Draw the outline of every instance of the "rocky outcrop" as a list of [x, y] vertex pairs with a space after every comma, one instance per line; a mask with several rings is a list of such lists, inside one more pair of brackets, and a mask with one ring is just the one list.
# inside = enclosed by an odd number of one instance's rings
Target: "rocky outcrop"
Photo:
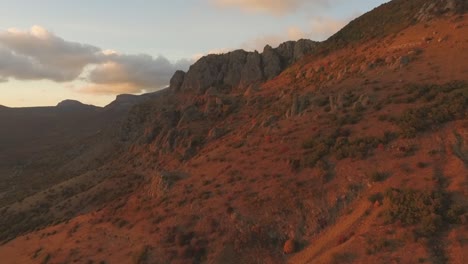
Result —
[[317, 43], [306, 39], [302, 39], [297, 41], [289, 41], [281, 44], [276, 50], [280, 56], [284, 67], [298, 61], [300, 59], [306, 55], [312, 53], [317, 47]]
[[262, 70], [262, 56], [256, 51], [248, 54], [246, 58], [246, 62], [242, 70], [241, 79], [241, 85], [245, 87], [246, 87], [253, 83], [261, 82], [264, 78], [264, 74]]
[[448, 14], [446, 13], [453, 14], [453, 13], [460, 14], [465, 13], [468, 9], [468, 2], [465, 0], [435, 0], [433, 1], [428, 1], [424, 5], [419, 11], [416, 15], [416, 19], [423, 22], [430, 20], [434, 18], [443, 14]]
[[289, 116], [297, 116], [299, 115], [307, 109], [308, 106], [309, 108], [310, 102], [309, 97], [306, 95], [300, 96], [296, 95], [293, 97], [293, 101], [291, 107], [291, 108], [286, 115]]
[[170, 81], [170, 87], [176, 90], [179, 90], [183, 83], [185, 76], [185, 72], [180, 70], [178, 71], [176, 71], [174, 75], [172, 77]]
[[182, 115], [178, 123], [178, 125], [179, 127], [201, 119], [203, 118], [203, 113], [199, 111], [197, 107], [193, 106], [188, 106], [182, 113]]
[[264, 49], [262, 56], [263, 66], [263, 70], [265, 78], [268, 80], [273, 78], [280, 74], [282, 70], [282, 65], [280, 57], [278, 53], [271, 46], [267, 45]]
[[209, 88], [212, 93], [213, 87], [219, 92], [228, 91], [232, 89], [239, 88], [246, 89], [251, 86], [273, 78], [280, 74], [284, 69], [304, 56], [314, 51], [319, 44], [310, 40], [300, 40], [298, 41], [290, 41], [282, 44], [277, 48], [273, 48], [267, 45], [262, 54], [256, 52], [249, 52], [242, 50], [233, 51], [225, 54], [215, 55], [214, 54], [203, 57], [190, 67], [189, 71], [185, 74], [179, 71], [175, 73], [171, 80], [171, 88], [178, 90], [192, 90], [204, 95]]

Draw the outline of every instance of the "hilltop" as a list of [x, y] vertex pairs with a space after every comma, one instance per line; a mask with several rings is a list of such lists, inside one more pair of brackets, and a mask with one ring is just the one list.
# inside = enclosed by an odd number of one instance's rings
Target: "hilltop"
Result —
[[[17, 164], [0, 159], [1, 188], [0, 221], [0, 258], [8, 263], [356, 263], [464, 263], [467, 258], [468, 154], [468, 24], [466, 0], [407, 1], [393, 0], [358, 18], [323, 43], [306, 40], [285, 43], [276, 48], [268, 46], [260, 53], [239, 50], [228, 53], [203, 57], [186, 72], [176, 71], [167, 89], [148, 95], [122, 95], [105, 108], [91, 110], [89, 117], [78, 111], [81, 119], [67, 118], [74, 126], [68, 124], [31, 141], [31, 145], [44, 145], [46, 150], [24, 155]], [[67, 130], [79, 126], [88, 128], [78, 133]], [[0, 155], [9, 156], [14, 152], [3, 151]], [[69, 101], [66, 105], [84, 107]]]

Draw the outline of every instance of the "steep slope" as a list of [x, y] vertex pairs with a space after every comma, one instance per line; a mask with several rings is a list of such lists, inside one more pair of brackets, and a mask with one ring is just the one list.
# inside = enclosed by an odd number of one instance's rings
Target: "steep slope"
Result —
[[402, 30], [412, 25], [423, 22], [427, 22], [444, 16], [450, 16], [456, 14], [464, 14], [468, 9], [466, 1], [462, 0], [434, 0], [430, 1], [422, 0], [413, 0], [409, 1], [401, 0], [394, 0], [382, 5], [354, 20], [325, 42], [326, 48], [340, 47], [354, 43], [387, 36], [398, 33]]
[[[412, 11], [401, 16], [410, 20], [430, 2], [396, 0], [359, 19], [365, 24], [353, 23], [341, 33], [346, 44], [338, 48], [327, 42], [314, 45], [308, 56], [286, 60], [276, 77], [265, 77], [271, 64], [262, 59], [270, 48], [261, 54], [238, 51], [224, 55], [211, 55], [196, 64], [186, 73], [178, 72], [171, 81], [171, 88], [132, 108], [116, 134], [122, 149], [111, 161], [75, 180], [45, 191], [1, 211], [4, 216], [14, 215], [23, 205], [48, 199], [59, 199], [65, 190], [65, 201], [50, 209], [46, 216], [59, 222], [22, 235], [0, 246], [0, 258], [10, 263], [103, 263], [393, 263], [465, 263], [468, 234], [466, 227], [468, 156], [467, 142], [468, 116], [467, 18], [456, 9], [442, 13], [423, 23], [406, 24], [370, 38], [355, 40], [347, 35], [355, 26], [368, 33], [371, 19], [396, 12], [394, 6], [414, 4]], [[242, 71], [250, 65], [256, 65], [251, 72], [258, 73], [248, 77]], [[27, 214], [16, 214], [18, 220], [30, 225]], [[436, 5], [463, 1], [433, 1]], [[65, 211], [71, 212], [64, 218], [57, 218]], [[70, 188], [83, 184], [82, 190]], [[297, 254], [284, 255], [283, 250]]]

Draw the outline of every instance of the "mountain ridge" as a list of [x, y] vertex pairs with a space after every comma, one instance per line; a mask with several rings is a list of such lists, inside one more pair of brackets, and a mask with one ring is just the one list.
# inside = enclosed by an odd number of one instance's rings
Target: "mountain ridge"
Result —
[[[466, 227], [468, 202], [466, 198], [468, 105], [467, 55], [466, 51], [467, 17], [456, 12], [444, 12], [433, 19], [400, 26], [367, 38], [351, 38], [337, 44], [334, 39], [320, 43], [312, 42], [308, 54], [295, 61], [293, 54], [295, 43], [284, 45], [285, 55], [270, 47], [265, 49], [267, 55], [273, 52], [271, 69], [263, 64], [262, 54], [237, 51], [223, 55], [209, 55], [191, 67], [189, 73], [175, 72], [169, 88], [147, 97], [121, 95], [122, 102], [138, 101], [118, 114], [119, 118], [107, 128], [96, 126], [93, 132], [55, 152], [59, 159], [53, 155], [38, 165], [59, 164], [46, 173], [54, 182], [36, 182], [47, 177], [35, 177], [35, 186], [27, 195], [18, 193], [24, 200], [14, 201], [15, 194], [8, 186], [27, 186], [27, 174], [38, 163], [17, 163], [0, 186], [1, 201], [0, 238], [0, 256], [8, 262], [36, 263], [45, 260], [50, 262], [221, 263], [398, 263], [463, 263], [468, 251]], [[394, 12], [399, 4], [414, 6], [405, 15], [410, 20], [427, 4], [438, 3], [442, 6], [453, 1], [405, 1], [395, 0], [367, 16], [364, 21]], [[361, 23], [354, 22], [338, 36], [345, 36]], [[252, 77], [241, 71], [248, 65], [255, 65]], [[360, 28], [365, 32], [380, 25]]]

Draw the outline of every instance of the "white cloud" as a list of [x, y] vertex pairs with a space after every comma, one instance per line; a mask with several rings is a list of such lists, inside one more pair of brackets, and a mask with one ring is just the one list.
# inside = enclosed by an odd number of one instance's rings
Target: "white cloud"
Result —
[[282, 15], [289, 12], [294, 11], [301, 5], [307, 2], [306, 0], [215, 0], [215, 2], [218, 6], [225, 7], [236, 7], [249, 12], [267, 12], [272, 13], [276, 15]]
[[235, 49], [225, 48], [221, 48], [219, 49], [215, 49], [211, 50], [206, 53], [199, 53], [195, 54], [192, 56], [192, 60], [193, 62], [197, 61], [201, 58], [207, 55], [214, 54], [222, 54], [230, 52], [234, 50]]
[[132, 84], [143, 89], [150, 88], [160, 88], [166, 86], [175, 71], [179, 69], [187, 69], [192, 62], [184, 59], [173, 64], [163, 56], [155, 58], [151, 56], [143, 54], [137, 55], [129, 55], [111, 54], [106, 57], [106, 62], [100, 64], [91, 71], [89, 75], [89, 81], [93, 83], [102, 85], [109, 84], [123, 84], [127, 83]]
[[184, 60], [172, 63], [163, 56], [155, 58], [149, 55], [130, 55], [122, 54], [112, 50], [103, 50], [95, 46], [67, 41], [55, 35], [49, 31], [39, 26], [34, 26], [28, 31], [13, 29], [0, 32], [0, 79], [37, 80], [45, 79], [60, 82], [67, 82], [83, 79], [91, 83], [82, 91], [100, 93], [108, 93], [112, 94], [126, 92], [136, 93], [146, 90], [153, 90], [161, 88], [167, 85], [173, 73], [178, 69], [187, 70], [192, 61]]
[[280, 34], [262, 36], [254, 39], [249, 40], [243, 43], [241, 47], [247, 50], [251, 51], [255, 50], [262, 51], [266, 44], [275, 47], [284, 42], [289, 40], [310, 39], [316, 41], [321, 41], [326, 39], [338, 31], [346, 25], [351, 19], [337, 20], [333, 18], [316, 17], [311, 19], [308, 26], [305, 30], [294, 26], [289, 28], [284, 32]]
[[133, 93], [137, 94], [142, 92], [146, 90], [139, 87], [132, 83], [117, 83], [112, 85], [106, 84], [91, 84], [86, 86], [75, 88], [77, 87], [73, 87], [73, 89], [81, 93], [98, 94], [104, 95], [109, 94], [122, 94]]
[[315, 40], [324, 40], [340, 30], [353, 19], [345, 19], [339, 20], [331, 18], [321, 17], [314, 17], [310, 22], [310, 32], [308, 33], [309, 37]]
[[[60, 82], [69, 81], [75, 79], [81, 72], [84, 66], [90, 63], [94, 63], [98, 61], [96, 54], [99, 50], [97, 47], [66, 41], [54, 35], [43, 28], [34, 25], [29, 31], [21, 31], [17, 29], [10, 29], [6, 31], [0, 32], [0, 44], [2, 60], [3, 61], [0, 73], [4, 77], [11, 77], [21, 79], [49, 79]], [[5, 76], [6, 72], [9, 75]]]
[[247, 12], [258, 12], [269, 13], [275, 15], [285, 15], [296, 11], [306, 5], [310, 6], [314, 8], [323, 8], [328, 6], [334, 2], [337, 2], [341, 0], [211, 0], [214, 4], [220, 7], [235, 7]]

